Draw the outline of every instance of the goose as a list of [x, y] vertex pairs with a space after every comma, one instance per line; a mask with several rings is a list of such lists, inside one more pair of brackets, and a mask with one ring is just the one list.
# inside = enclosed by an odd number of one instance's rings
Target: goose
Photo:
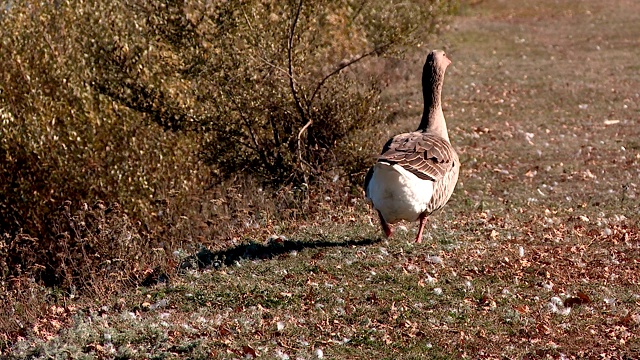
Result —
[[443, 50], [434, 50], [429, 53], [423, 68], [422, 83], [424, 102], [424, 112], [420, 123], [416, 131], [396, 135], [387, 141], [378, 157], [375, 165], [371, 167], [366, 175], [364, 184], [366, 197], [378, 214], [382, 228], [387, 238], [391, 237], [393, 230], [390, 225], [402, 220], [413, 222], [420, 220], [419, 228], [416, 238], [417, 244], [422, 241], [424, 227], [428, 216], [445, 205], [451, 196], [457, 182], [460, 164], [458, 155], [450, 143], [447, 127], [442, 108], [441, 95], [445, 72], [451, 62]]

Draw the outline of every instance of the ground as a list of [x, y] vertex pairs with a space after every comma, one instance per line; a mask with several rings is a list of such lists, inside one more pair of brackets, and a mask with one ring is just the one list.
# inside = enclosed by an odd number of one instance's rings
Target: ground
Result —
[[[333, 216], [317, 219], [289, 234], [284, 227], [274, 230], [281, 238], [248, 240], [220, 254], [204, 254], [206, 268], [188, 270], [166, 281], [120, 293], [51, 306], [51, 322], [64, 318], [57, 333], [21, 339], [7, 355], [12, 358], [202, 358], [247, 358], [494, 359], [625, 359], [640, 358], [640, 233], [638, 224], [640, 165], [640, 3], [632, 0], [596, 1], [510, 1], [488, 0], [462, 6], [460, 15], [425, 47], [445, 49], [452, 60], [444, 84], [444, 109], [452, 141], [463, 161], [459, 184], [448, 206], [430, 219], [423, 244], [414, 244], [415, 224], [404, 224], [391, 239], [384, 239], [375, 217], [362, 198], [354, 197], [353, 207], [337, 209]], [[390, 83], [384, 94], [393, 123], [380, 138], [380, 145], [393, 133], [416, 128], [421, 110], [420, 73], [427, 49], [417, 49], [385, 71]], [[331, 200], [318, 198], [326, 212], [331, 214]]]

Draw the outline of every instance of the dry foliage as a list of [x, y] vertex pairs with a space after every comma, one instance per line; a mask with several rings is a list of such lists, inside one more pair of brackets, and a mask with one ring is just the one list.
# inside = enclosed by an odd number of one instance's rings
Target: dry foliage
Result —
[[98, 62], [93, 86], [100, 92], [168, 129], [190, 131], [203, 135], [202, 155], [218, 176], [227, 177], [238, 173], [253, 174], [272, 184], [302, 183], [327, 173], [323, 167], [333, 168], [350, 159], [343, 149], [351, 145], [350, 134], [378, 122], [379, 80], [362, 75], [362, 63], [374, 56], [398, 53], [404, 45], [418, 42], [418, 37], [434, 30], [445, 14], [452, 11], [452, 2], [426, 1], [403, 2], [391, 1], [312, 1], [247, 1], [236, 2], [193, 2], [176, 1], [152, 4], [140, 2], [131, 5], [112, 3], [116, 11], [132, 21], [104, 24], [100, 32], [111, 36], [101, 36], [92, 46], [93, 56]]

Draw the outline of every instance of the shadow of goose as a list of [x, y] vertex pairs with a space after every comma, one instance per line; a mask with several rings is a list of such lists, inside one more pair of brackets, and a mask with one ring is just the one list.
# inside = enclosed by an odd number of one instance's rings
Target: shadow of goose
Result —
[[310, 241], [284, 240], [280, 238], [270, 241], [266, 244], [251, 242], [247, 244], [243, 244], [224, 250], [213, 252], [204, 247], [196, 254], [188, 257], [181, 262], [180, 266], [180, 270], [211, 268], [219, 268], [223, 266], [229, 266], [240, 260], [264, 260], [295, 251], [301, 251], [305, 249], [310, 249], [372, 245], [381, 242], [381, 239], [372, 239], [350, 240], [337, 242], [327, 241]]
[[[281, 238], [271, 240], [265, 244], [251, 242], [220, 251], [213, 252], [203, 246], [195, 255], [189, 256], [181, 261], [178, 267], [178, 273], [188, 270], [202, 269], [209, 268], [218, 269], [224, 266], [230, 266], [241, 260], [265, 260], [297, 251], [301, 251], [307, 249], [313, 249], [372, 245], [383, 241], [379, 238], [375, 239], [366, 239], [339, 241], [335, 242], [331, 241], [311, 241], [285, 240]], [[170, 284], [170, 278], [168, 274], [157, 268], [144, 278], [139, 284], [146, 287], [161, 284]]]

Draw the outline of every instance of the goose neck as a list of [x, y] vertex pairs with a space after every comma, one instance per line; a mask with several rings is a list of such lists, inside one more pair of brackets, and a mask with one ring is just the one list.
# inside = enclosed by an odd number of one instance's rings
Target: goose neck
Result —
[[442, 108], [441, 97], [443, 83], [444, 73], [435, 71], [429, 72], [425, 72], [422, 80], [423, 84], [424, 110], [421, 122], [417, 130], [420, 131], [426, 131], [434, 133], [448, 140], [446, 124]]

